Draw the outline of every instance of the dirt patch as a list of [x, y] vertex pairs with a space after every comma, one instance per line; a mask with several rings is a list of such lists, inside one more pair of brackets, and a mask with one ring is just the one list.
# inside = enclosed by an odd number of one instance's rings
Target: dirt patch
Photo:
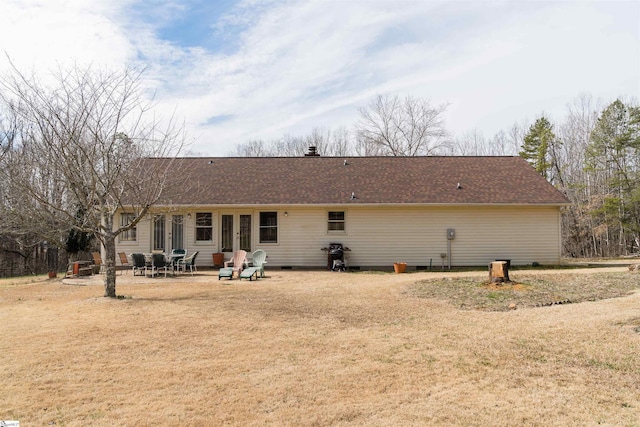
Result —
[[537, 274], [531, 273], [521, 274], [515, 282], [502, 284], [488, 283], [486, 279], [467, 277], [456, 278], [450, 277], [420, 281], [407, 287], [407, 293], [418, 298], [434, 298], [448, 301], [457, 308], [488, 311], [504, 311], [516, 308], [530, 308], [561, 304], [600, 300], [628, 295], [640, 288], [640, 275], [634, 274], [604, 273], [594, 272], [587, 274], [576, 274], [572, 272], [556, 272], [552, 274]]

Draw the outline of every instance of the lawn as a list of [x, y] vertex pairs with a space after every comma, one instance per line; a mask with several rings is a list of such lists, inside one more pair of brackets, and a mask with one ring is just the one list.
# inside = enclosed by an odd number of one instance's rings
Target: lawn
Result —
[[63, 284], [60, 279], [1, 280], [0, 288], [0, 420], [19, 420], [21, 426], [282, 425], [286, 426], [561, 425], [640, 425], [640, 291], [640, 275], [622, 267], [605, 270], [515, 271], [510, 275], [515, 284], [502, 287], [486, 287], [484, 272], [452, 274], [425, 272], [407, 274], [337, 273], [321, 271], [268, 271], [268, 278], [257, 281], [218, 281], [214, 272], [159, 279], [118, 276], [118, 292], [124, 299], [105, 299], [100, 282], [76, 281], [82, 286]]

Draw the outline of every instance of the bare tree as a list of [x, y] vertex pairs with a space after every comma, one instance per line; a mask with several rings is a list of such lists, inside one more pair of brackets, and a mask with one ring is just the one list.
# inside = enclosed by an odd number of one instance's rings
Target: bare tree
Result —
[[465, 134], [460, 137], [456, 138], [450, 148], [450, 150], [447, 154], [453, 155], [470, 156], [475, 156], [486, 155], [489, 148], [483, 134], [476, 129], [471, 132]]
[[318, 152], [323, 156], [347, 156], [351, 155], [351, 146], [350, 135], [346, 128], [340, 127], [335, 130], [315, 126], [309, 134], [301, 136], [296, 136], [289, 134], [284, 135], [282, 138], [268, 142], [261, 140], [248, 141], [248, 143], [238, 145], [231, 154], [240, 157], [272, 157], [279, 156], [286, 157], [303, 156], [307, 153], [310, 146], [315, 146]]
[[[6, 210], [4, 226], [11, 229], [33, 232], [53, 242], [63, 242], [70, 229], [93, 234], [101, 242], [106, 268], [104, 296], [116, 297], [115, 241], [118, 235], [135, 226], [158, 200], [168, 181], [168, 167], [183, 147], [184, 137], [183, 127], [175, 125], [172, 117], [163, 128], [145, 98], [141, 84], [142, 70], [126, 69], [121, 72], [101, 71], [75, 66], [68, 70], [57, 70], [50, 77], [51, 84], [46, 84], [34, 76], [27, 77], [14, 67], [10, 73], [0, 79], [0, 101], [11, 118], [22, 125], [12, 146], [5, 156], [0, 178], [6, 186], [2, 208]], [[133, 214], [127, 223], [114, 223], [118, 209]], [[144, 163], [150, 157], [166, 158], [165, 162]]]
[[398, 96], [378, 95], [367, 107], [360, 109], [361, 118], [356, 125], [358, 143], [362, 147], [358, 150], [364, 155], [382, 155], [405, 156], [430, 155], [436, 154], [446, 143], [446, 132], [442, 116], [448, 105], [432, 106], [428, 100], [409, 96], [402, 99]]
[[487, 140], [477, 129], [472, 131], [461, 136], [463, 137], [456, 137], [452, 142], [450, 149], [447, 153], [449, 155], [475, 156], [512, 156], [517, 154], [518, 147], [508, 135], [503, 131], [499, 131], [492, 138]]
[[489, 151], [490, 155], [503, 156], [512, 156], [517, 155], [518, 149], [517, 144], [512, 141], [504, 131], [500, 131], [494, 135], [488, 143], [489, 147]]
[[308, 152], [308, 140], [303, 136], [298, 136], [290, 134], [285, 134], [282, 138], [278, 140], [273, 144], [272, 151], [273, 156], [293, 157], [302, 156]]
[[507, 137], [516, 154], [519, 152], [521, 148], [524, 143], [524, 138], [526, 134], [527, 130], [530, 126], [530, 122], [526, 119], [518, 123], [516, 122], [512, 125], [507, 134]]
[[[16, 274], [35, 274], [42, 265], [39, 263], [44, 259], [37, 255], [47, 252], [45, 239], [29, 231], [19, 230], [12, 227], [11, 216], [6, 214], [4, 209], [12, 198], [9, 186], [4, 183], [0, 187], [0, 214], [4, 218], [0, 224], [0, 276]], [[7, 157], [14, 148], [21, 134], [22, 124], [19, 118], [11, 115], [0, 106], [0, 170], [7, 170]]]
[[337, 156], [350, 156], [355, 154], [352, 151], [352, 147], [351, 136], [348, 130], [344, 127], [340, 127], [330, 132], [330, 138], [326, 153], [322, 155]]
[[235, 151], [231, 153], [232, 156], [241, 157], [266, 157], [270, 155], [268, 148], [263, 140], [251, 140], [245, 144], [241, 144], [235, 147]]
[[346, 156], [350, 155], [350, 145], [349, 132], [343, 127], [333, 130], [321, 127], [316, 127], [312, 129], [311, 133], [304, 138], [306, 144], [305, 149], [311, 146], [315, 146], [318, 152], [323, 156]]

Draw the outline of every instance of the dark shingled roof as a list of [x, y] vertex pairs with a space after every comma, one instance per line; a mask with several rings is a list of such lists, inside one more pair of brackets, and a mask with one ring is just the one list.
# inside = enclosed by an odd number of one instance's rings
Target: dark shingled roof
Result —
[[[550, 184], [523, 159], [517, 157], [305, 157], [223, 158], [177, 158], [172, 163], [172, 176], [177, 177], [175, 185], [168, 185], [160, 204], [185, 205], [321, 205], [352, 204], [444, 204], [465, 205], [482, 204], [567, 205], [570, 201]], [[169, 159], [148, 159], [155, 162]]]

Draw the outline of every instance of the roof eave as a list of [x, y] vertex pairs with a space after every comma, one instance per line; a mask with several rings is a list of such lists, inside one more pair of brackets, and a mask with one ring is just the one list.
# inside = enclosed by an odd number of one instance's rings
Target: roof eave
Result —
[[498, 207], [567, 207], [573, 204], [567, 202], [561, 203], [557, 202], [541, 203], [508, 202], [500, 203], [369, 203], [351, 202], [303, 203], [266, 203], [236, 204], [175, 204], [155, 205], [154, 208], [171, 208], [172, 210], [183, 209], [200, 209], [204, 208], [221, 209], [253, 209], [263, 207], [281, 207], [285, 208], [296, 207], [320, 207], [333, 206], [356, 207], [391, 207], [395, 208], [404, 207], [485, 207], [489, 206]]

